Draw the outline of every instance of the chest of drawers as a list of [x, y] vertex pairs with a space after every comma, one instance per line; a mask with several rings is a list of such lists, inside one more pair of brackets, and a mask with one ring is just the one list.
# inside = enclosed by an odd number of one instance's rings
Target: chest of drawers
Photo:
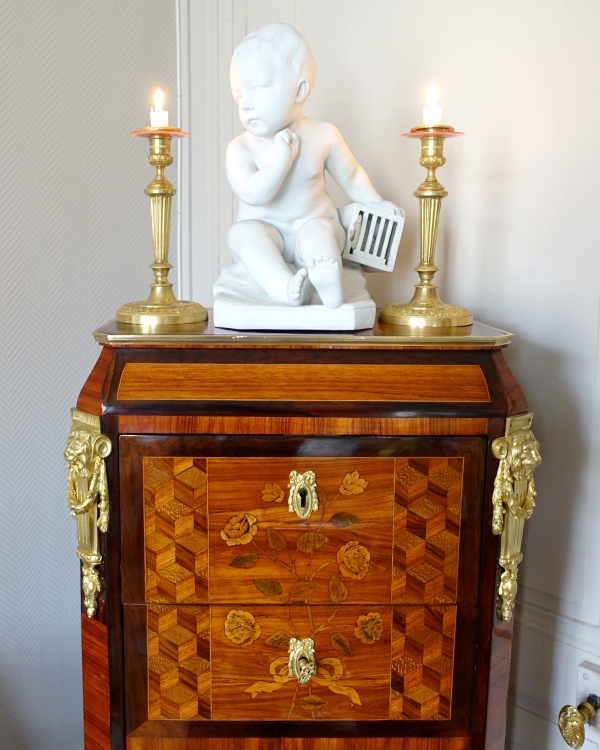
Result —
[[503, 749], [512, 625], [496, 617], [498, 544], [492, 532], [492, 494], [497, 465], [490, 443], [504, 434], [507, 417], [527, 411], [524, 395], [506, 364], [501, 350], [511, 336], [477, 324], [468, 335], [430, 340], [399, 336], [397, 327], [381, 328], [364, 335], [294, 336], [228, 334], [206, 328], [172, 335], [128, 335], [111, 324], [98, 331], [103, 353], [81, 393], [73, 418], [109, 440], [112, 448], [105, 456], [109, 514], [106, 531], [97, 532], [96, 505], [78, 517], [85, 598], [82, 614], [85, 750], [233, 750], [268, 746], [274, 750], [384, 750], [499, 750]]

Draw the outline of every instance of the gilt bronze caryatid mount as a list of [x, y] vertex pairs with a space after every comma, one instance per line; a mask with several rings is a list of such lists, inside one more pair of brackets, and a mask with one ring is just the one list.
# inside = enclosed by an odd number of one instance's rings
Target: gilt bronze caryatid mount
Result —
[[505, 437], [495, 439], [492, 444], [492, 451], [495, 457], [499, 459], [499, 465], [494, 484], [492, 533], [501, 537], [499, 565], [502, 569], [498, 586], [497, 607], [497, 617], [505, 621], [511, 621], [516, 597], [518, 568], [523, 558], [521, 548], [525, 521], [530, 518], [534, 510], [536, 493], [534, 479], [535, 471], [542, 461], [539, 450], [539, 444], [531, 428], [533, 413], [528, 413], [507, 418]]
[[77, 409], [71, 409], [72, 425], [64, 455], [69, 468], [67, 497], [71, 514], [77, 520], [78, 540], [77, 554], [82, 562], [82, 587], [87, 615], [90, 619], [95, 616], [98, 605], [98, 596], [102, 590], [100, 575], [97, 568], [103, 561], [100, 546], [98, 532], [107, 533], [109, 524], [109, 504], [105, 462], [112, 450], [111, 440], [100, 432], [100, 418]]

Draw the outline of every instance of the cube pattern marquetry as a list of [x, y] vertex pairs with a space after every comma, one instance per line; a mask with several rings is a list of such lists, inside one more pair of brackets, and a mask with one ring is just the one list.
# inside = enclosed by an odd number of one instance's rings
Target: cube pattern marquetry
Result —
[[451, 604], [457, 601], [459, 549], [459, 537], [462, 501], [463, 458], [396, 458], [395, 475], [394, 531], [392, 601], [396, 603], [414, 604], [429, 603]]
[[210, 619], [209, 607], [203, 606], [185, 606], [159, 605], [148, 607], [147, 633], [148, 647], [148, 673], [149, 697], [148, 718], [152, 720], [199, 720], [211, 718]]
[[456, 616], [456, 606], [433, 605], [429, 606], [394, 606], [392, 638], [392, 668], [390, 718], [402, 720], [442, 720], [451, 718], [451, 706]]
[[204, 603], [208, 601], [207, 482], [206, 460], [197, 458], [167, 458], [145, 457], [144, 462], [145, 545], [146, 577], [146, 601], [150, 603]]

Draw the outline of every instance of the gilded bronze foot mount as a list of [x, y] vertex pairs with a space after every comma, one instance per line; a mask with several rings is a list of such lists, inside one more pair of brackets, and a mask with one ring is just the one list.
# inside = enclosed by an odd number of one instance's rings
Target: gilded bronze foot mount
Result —
[[420, 264], [415, 268], [421, 280], [415, 286], [415, 293], [410, 302], [389, 305], [382, 309], [379, 315], [380, 322], [413, 328], [448, 327], [470, 326], [474, 320], [472, 314], [464, 307], [445, 303], [440, 300], [437, 285], [433, 283], [433, 277], [439, 269], [434, 263], [434, 259], [442, 200], [448, 194], [436, 177], [436, 170], [445, 164], [446, 160], [443, 154], [444, 142], [446, 138], [464, 135], [448, 125], [437, 125], [432, 127], [420, 126], [413, 129], [403, 137], [421, 138], [421, 155], [419, 162], [427, 171], [427, 177], [414, 193], [419, 200], [420, 240]]
[[188, 137], [190, 133], [185, 133], [178, 128], [170, 127], [162, 128], [148, 127], [141, 130], [132, 132], [131, 136], [146, 137], [149, 141], [150, 153], [147, 160], [156, 168], [156, 175], [144, 191], [150, 198], [153, 243], [155, 260], [151, 267], [155, 276], [155, 280], [151, 287], [150, 295], [146, 300], [127, 303], [118, 310], [116, 316], [117, 322], [139, 326], [153, 327], [169, 325], [183, 325], [207, 320], [207, 310], [201, 305], [194, 302], [177, 300], [167, 276], [172, 267], [168, 260], [170, 234], [171, 200], [176, 190], [164, 175], [165, 168], [173, 163], [171, 152], [171, 137]]

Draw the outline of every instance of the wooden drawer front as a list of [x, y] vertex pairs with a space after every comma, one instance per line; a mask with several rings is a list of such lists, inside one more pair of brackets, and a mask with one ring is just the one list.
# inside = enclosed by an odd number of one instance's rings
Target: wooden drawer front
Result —
[[208, 562], [207, 485], [206, 460], [199, 458], [143, 457], [143, 470], [145, 537], [146, 602], [161, 603], [202, 603], [208, 601]]
[[476, 364], [392, 364], [300, 364], [170, 363], [128, 362], [123, 369], [118, 388], [117, 399], [123, 401], [271, 401], [426, 402], [489, 402], [490, 396], [485, 377], [480, 366]]
[[464, 458], [397, 458], [395, 464], [396, 483], [394, 511], [394, 569], [392, 594], [394, 603], [416, 604], [421, 603], [455, 603], [457, 599], [458, 571], [463, 488], [463, 474]]
[[[390, 652], [392, 612], [390, 606], [374, 608], [351, 606], [313, 606], [275, 607], [258, 605], [237, 609], [219, 606], [212, 607], [213, 697], [213, 720], [343, 720], [388, 719], [390, 715]], [[318, 673], [308, 684], [301, 685], [287, 673], [289, 636], [301, 639], [309, 636], [314, 639]]]
[[[143, 462], [145, 525], [145, 602], [150, 603], [273, 603], [305, 601], [312, 603], [456, 603], [463, 489], [463, 458], [407, 458], [216, 459], [145, 456]], [[318, 477], [320, 510], [305, 523], [289, 511], [287, 486], [291, 469], [303, 472], [311, 467]], [[210, 490], [207, 496], [209, 464], [210, 468]], [[209, 562], [209, 514], [210, 518], [210, 567]]]
[[[212, 603], [276, 604], [297, 602], [324, 603], [390, 603], [392, 572], [393, 492], [394, 460], [386, 458], [301, 458], [297, 459], [210, 459], [208, 502], [209, 515], [210, 599]], [[287, 508], [289, 475], [293, 470], [303, 473], [310, 470], [316, 474], [320, 508], [305, 522]]]
[[[466, 663], [463, 677], [454, 674], [457, 606], [361, 606], [305, 605], [283, 606], [247, 605], [234, 609], [229, 606], [159, 605], [140, 607], [126, 606], [126, 629], [134, 644], [138, 638], [130, 616], [141, 626], [146, 655], [147, 692], [138, 676], [140, 655], [133, 653], [127, 673], [128, 693], [139, 705], [140, 713], [136, 725], [147, 722], [248, 721], [366, 720], [439, 721], [452, 720], [452, 691], [456, 677], [463, 704], [467, 698], [470, 666]], [[288, 672], [288, 649], [290, 637], [314, 639], [318, 673], [310, 682], [302, 686]]]

